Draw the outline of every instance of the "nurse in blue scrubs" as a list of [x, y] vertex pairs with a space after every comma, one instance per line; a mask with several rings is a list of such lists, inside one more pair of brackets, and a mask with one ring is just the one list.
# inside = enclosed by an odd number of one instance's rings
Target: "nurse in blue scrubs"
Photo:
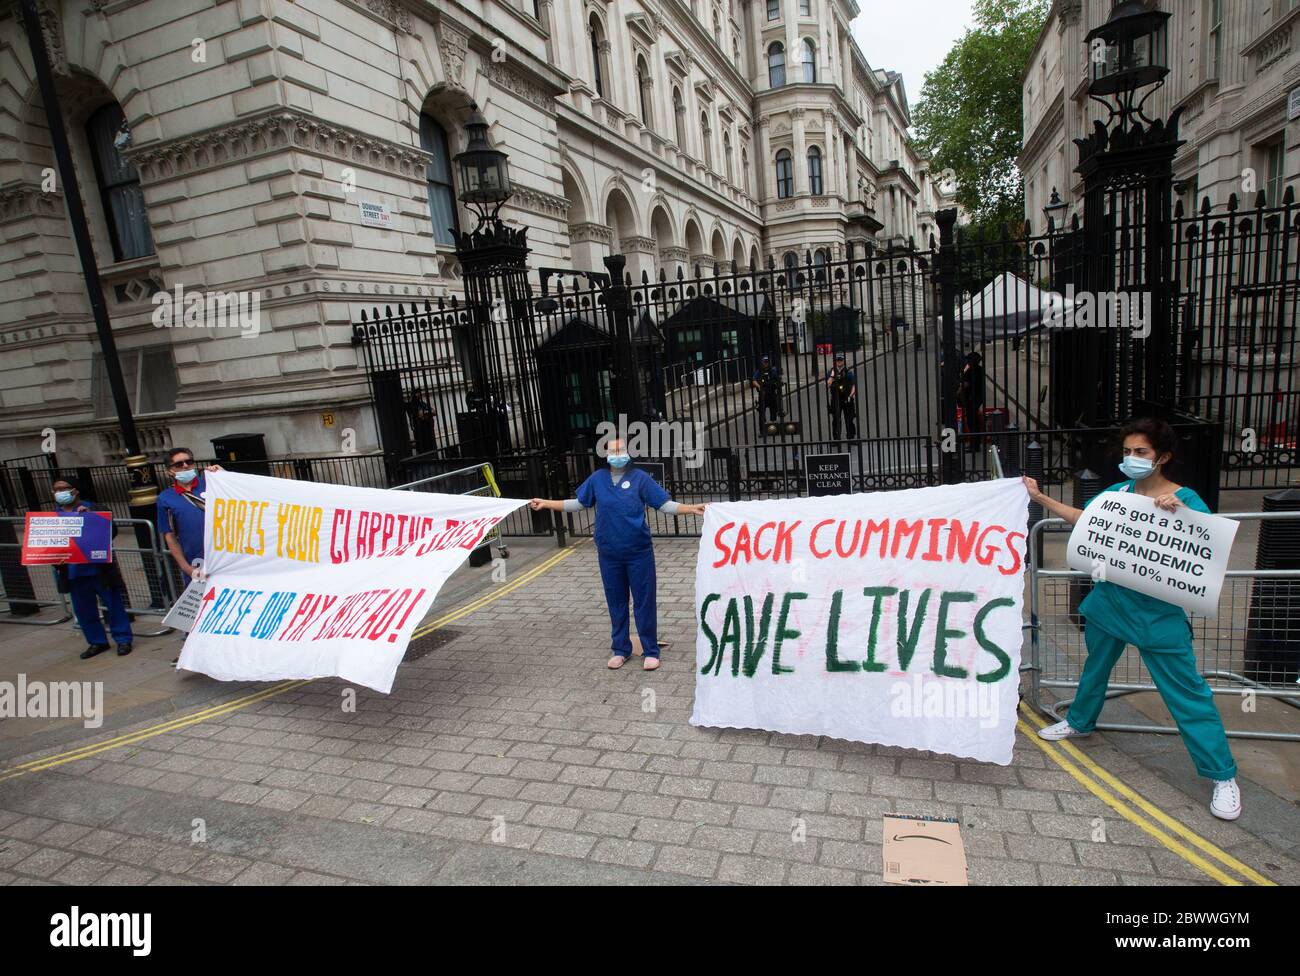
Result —
[[638, 635], [643, 651], [643, 670], [656, 670], [661, 662], [657, 634], [655, 565], [651, 535], [645, 512], [647, 505], [667, 514], [703, 515], [705, 505], [672, 502], [669, 493], [644, 471], [632, 464], [622, 441], [614, 439], [606, 444], [608, 468], [598, 469], [579, 486], [575, 499], [561, 500], [531, 499], [530, 509], [572, 512], [596, 506], [595, 539], [601, 576], [611, 620], [611, 656], [606, 665], [613, 670], [622, 667], [632, 653], [629, 631], [629, 591], [632, 599]]
[[[1085, 619], [1084, 635], [1088, 653], [1075, 699], [1069, 707], [1067, 720], [1038, 731], [1041, 738], [1053, 740], [1090, 735], [1103, 707], [1110, 673], [1129, 643], [1136, 647], [1177, 726], [1199, 774], [1215, 782], [1210, 810], [1218, 818], [1235, 821], [1241, 814], [1241, 795], [1235, 778], [1237, 770], [1211, 690], [1199, 672], [1192, 644], [1192, 631], [1184, 609], [1105, 580], [1096, 582], [1078, 610]], [[1132, 492], [1151, 498], [1158, 507], [1171, 512], [1184, 507], [1208, 514], [1209, 508], [1193, 489], [1168, 480], [1165, 473], [1177, 445], [1176, 434], [1164, 421], [1146, 419], [1130, 422], [1123, 430], [1123, 458], [1120, 468], [1127, 479], [1108, 487], [1087, 504], [1091, 505], [1107, 492]], [[1083, 513], [1042, 493], [1033, 478], [1023, 479], [1032, 500], [1073, 524]]]

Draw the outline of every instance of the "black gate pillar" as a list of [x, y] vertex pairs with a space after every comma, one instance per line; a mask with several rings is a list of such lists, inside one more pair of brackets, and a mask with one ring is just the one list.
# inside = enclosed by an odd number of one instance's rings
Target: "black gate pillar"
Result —
[[642, 420], [643, 410], [633, 335], [632, 310], [625, 275], [626, 256], [622, 255], [610, 255], [603, 259], [609, 275], [609, 285], [605, 293], [606, 307], [614, 349], [613, 361], [614, 369], [611, 385], [612, 398], [616, 411], [630, 422]]
[[956, 339], [956, 262], [955, 227], [958, 211], [954, 208], [937, 211], [936, 218], [940, 233], [940, 248], [938, 258], [939, 297], [942, 328], [941, 335], [941, 361], [939, 398], [941, 419], [940, 441], [941, 447], [940, 460], [942, 483], [951, 484], [961, 481], [962, 452], [955, 436], [957, 425], [957, 389], [960, 375]]

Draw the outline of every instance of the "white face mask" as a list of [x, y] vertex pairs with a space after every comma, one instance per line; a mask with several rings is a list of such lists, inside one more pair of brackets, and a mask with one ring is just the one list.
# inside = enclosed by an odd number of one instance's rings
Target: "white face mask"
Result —
[[1150, 460], [1134, 456], [1124, 457], [1119, 466], [1121, 471], [1128, 477], [1135, 480], [1144, 479], [1154, 471], [1155, 464]]
[[193, 468], [179, 470], [175, 475], [176, 480], [183, 485], [189, 485], [197, 478], [198, 474], [197, 470]]

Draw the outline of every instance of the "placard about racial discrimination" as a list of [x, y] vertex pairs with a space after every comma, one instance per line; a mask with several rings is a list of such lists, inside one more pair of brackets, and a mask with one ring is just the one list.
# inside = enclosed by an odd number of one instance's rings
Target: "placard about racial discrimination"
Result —
[[87, 511], [83, 512], [29, 512], [26, 516], [20, 559], [22, 565], [100, 564], [112, 562], [112, 512]]
[[1018, 698], [1028, 497], [1020, 478], [888, 492], [739, 503], [712, 503], [706, 508], [696, 574], [697, 664], [693, 725], [760, 729], [922, 749], [1006, 765], [1011, 762]]
[[1219, 597], [1239, 522], [1180, 506], [1173, 513], [1157, 507], [1153, 499], [1133, 492], [1114, 491], [1101, 494], [1087, 507], [1069, 535], [1067, 566], [1211, 618], [1217, 616]]
[[208, 579], [177, 666], [222, 680], [263, 680], [336, 676], [387, 694], [415, 627], [424, 616], [443, 583], [498, 522], [525, 502], [521, 500], [356, 488], [210, 470], [207, 475], [204, 566]]

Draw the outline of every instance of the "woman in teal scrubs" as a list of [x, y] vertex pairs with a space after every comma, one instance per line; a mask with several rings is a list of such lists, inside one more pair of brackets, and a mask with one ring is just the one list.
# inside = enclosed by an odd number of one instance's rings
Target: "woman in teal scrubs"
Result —
[[[1241, 794], [1235, 779], [1237, 770], [1211, 690], [1197, 668], [1190, 624], [1183, 608], [1104, 580], [1096, 582], [1078, 610], [1085, 619], [1084, 635], [1088, 653], [1075, 698], [1068, 710], [1068, 719], [1038, 731], [1041, 738], [1055, 740], [1091, 734], [1104, 703], [1109, 676], [1128, 643], [1136, 647], [1177, 726], [1199, 774], [1215, 781], [1210, 811], [1220, 819], [1235, 820], [1241, 815]], [[1152, 498], [1158, 507], [1172, 512], [1181, 506], [1207, 513], [1211, 511], [1193, 489], [1176, 484], [1164, 475], [1178, 445], [1175, 433], [1163, 420], [1144, 419], [1131, 422], [1123, 430], [1123, 458], [1120, 469], [1129, 479], [1110, 486], [1087, 504], [1092, 504], [1108, 491], [1128, 491]], [[1075, 524], [1083, 512], [1043, 494], [1033, 478], [1023, 479], [1031, 499], [1055, 515]]]

